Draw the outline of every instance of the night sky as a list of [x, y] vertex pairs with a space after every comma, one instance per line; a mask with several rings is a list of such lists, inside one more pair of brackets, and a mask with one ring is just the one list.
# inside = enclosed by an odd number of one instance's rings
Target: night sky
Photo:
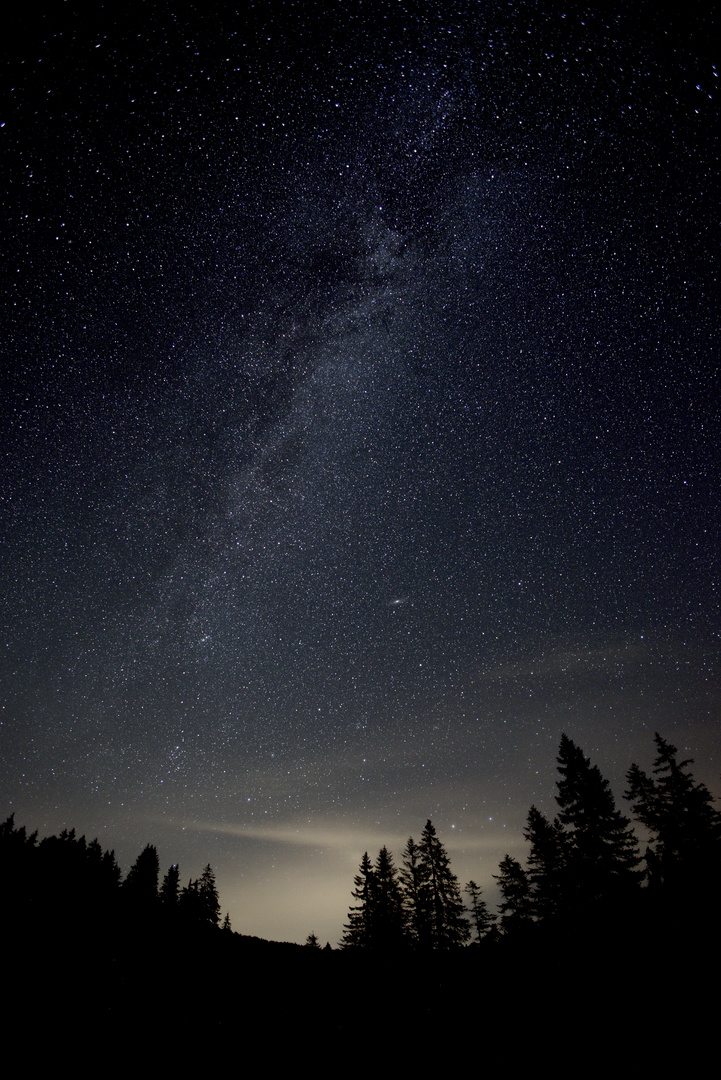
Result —
[[719, 792], [719, 469], [721, 433], [718, 369], [719, 91], [709, 4], [686, 3], [665, 17], [656, 4], [398, 3], [265, 4], [24, 4], [2, 33], [2, 360], [0, 813], [45, 835], [70, 826], [116, 851], [125, 872], [146, 842], [157, 844], [162, 868], [179, 861], [183, 883], [211, 862], [235, 930], [275, 939], [339, 941], [360, 857], [387, 844], [395, 854], [432, 819], [462, 882], [475, 877], [493, 902], [498, 862], [506, 852], [525, 858], [522, 830], [530, 803], [553, 815], [558, 741], [564, 730], [609, 777], [619, 801], [630, 762], [651, 766], [655, 729], [696, 761], [695, 775]]

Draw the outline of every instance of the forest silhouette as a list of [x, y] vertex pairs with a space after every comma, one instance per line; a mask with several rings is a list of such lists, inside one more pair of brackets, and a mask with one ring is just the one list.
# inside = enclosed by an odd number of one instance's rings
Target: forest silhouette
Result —
[[224, 920], [211, 864], [182, 887], [179, 865], [172, 864], [161, 879], [157, 848], [148, 842], [123, 880], [114, 852], [69, 830], [40, 840], [9, 817], [0, 827], [0, 865], [8, 1031], [40, 1022], [56, 1035], [81, 1022], [100, 1039], [149, 1022], [158, 1040], [176, 1040], [182, 1032], [229, 1046], [242, 1026], [261, 1039], [283, 1032], [288, 1047], [315, 1030], [328, 1050], [340, 1051], [369, 1031], [390, 1048], [400, 1033], [428, 1022], [439, 1039], [468, 1037], [481, 1026], [494, 1034], [484, 1056], [501, 1067], [504, 1041], [522, 1028], [539, 1054], [555, 1053], [560, 1009], [571, 1041], [603, 1034], [603, 1052], [643, 1056], [640, 1042], [630, 1039], [618, 1013], [624, 1009], [635, 1025], [668, 1023], [669, 1031], [682, 1029], [686, 1047], [702, 1047], [706, 1037], [707, 979], [719, 956], [718, 900], [721, 877], [721, 817], [707, 788], [693, 778], [690, 759], [679, 761], [676, 748], [656, 734], [656, 756], [651, 775], [631, 764], [624, 797], [646, 837], [644, 854], [629, 819], [617, 807], [609, 783], [575, 743], [562, 735], [558, 755], [557, 816], [551, 821], [532, 805], [524, 833], [529, 846], [525, 864], [506, 854], [496, 873], [501, 898], [497, 914], [490, 911], [475, 880], [461, 887], [430, 819], [417, 842], [409, 838], [398, 865], [385, 845], [374, 860], [365, 852], [351, 890], [351, 903], [339, 948], [323, 947], [312, 931], [303, 945], [267, 941], [232, 932], [228, 915]]

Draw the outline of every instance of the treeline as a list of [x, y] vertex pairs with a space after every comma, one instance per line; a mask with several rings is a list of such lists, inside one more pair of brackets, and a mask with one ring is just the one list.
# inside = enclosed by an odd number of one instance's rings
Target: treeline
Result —
[[[496, 873], [501, 897], [498, 914], [489, 911], [479, 886], [471, 879], [462, 890], [444, 846], [429, 819], [417, 843], [409, 838], [398, 865], [385, 845], [373, 861], [365, 852], [353, 884], [351, 906], [340, 945], [343, 951], [366, 952], [447, 953], [465, 946], [525, 939], [538, 928], [559, 935], [644, 922], [647, 926], [678, 924], [679, 914], [693, 909], [696, 928], [715, 926], [715, 902], [721, 882], [721, 817], [707, 788], [692, 777], [690, 759], [679, 761], [676, 748], [656, 734], [657, 755], [650, 776], [633, 763], [628, 771], [625, 797], [648, 838], [643, 856], [630, 820], [616, 807], [610, 784], [577, 745], [563, 734], [558, 752], [557, 815], [551, 821], [533, 805], [528, 812], [525, 835], [530, 848], [525, 864], [506, 854]], [[49, 938], [60, 929], [85, 934], [126, 928], [133, 933], [219, 929], [221, 911], [214, 873], [209, 863], [198, 878], [181, 887], [179, 865], [171, 864], [161, 881], [157, 848], [147, 843], [123, 880], [114, 852], [69, 830], [42, 839], [15, 825], [13, 815], [0, 826], [0, 910], [5, 924]], [[306, 943], [315, 948], [320, 944], [312, 933]], [[232, 930], [227, 913], [221, 929]]]
[[721, 817], [707, 788], [693, 779], [690, 759], [679, 761], [677, 749], [656, 733], [657, 754], [650, 777], [634, 763], [628, 771], [625, 798], [649, 837], [644, 856], [630, 821], [616, 806], [610, 784], [577, 745], [563, 734], [558, 752], [557, 816], [551, 821], [534, 806], [530, 808], [524, 835], [531, 847], [525, 864], [507, 854], [500, 864], [497, 879], [501, 895], [498, 916], [489, 912], [478, 885], [472, 880], [465, 885], [466, 905], [447, 853], [429, 820], [418, 844], [409, 838], [399, 869], [385, 846], [373, 863], [366, 852], [354, 881], [352, 904], [341, 944], [344, 949], [380, 951], [399, 950], [427, 952], [454, 949], [472, 940], [477, 943], [513, 939], [528, 941], [534, 927], [557, 938], [589, 932], [615, 935], [678, 921], [678, 911], [693, 909], [698, 928], [710, 926], [721, 879]]
[[633, 764], [628, 773], [626, 798], [644, 832], [645, 856], [629, 821], [616, 807], [609, 783], [576, 745], [564, 735], [558, 754], [557, 815], [551, 821], [532, 806], [527, 821], [528, 856], [523, 862], [506, 855], [497, 871], [501, 897], [498, 914], [491, 914], [475, 881], [462, 888], [430, 820], [417, 841], [408, 840], [397, 867], [388, 848], [362, 860], [340, 949], [324, 949], [312, 934], [305, 947], [223, 933], [213, 869], [181, 887], [178, 865], [171, 866], [161, 880], [156, 849], [148, 843], [123, 881], [114, 853], [70, 830], [40, 841], [9, 818], [0, 828], [0, 911], [2, 915], [6, 1029], [24, 1046], [35, 1046], [39, 1033], [54, 1056], [60, 1046], [103, 1055], [126, 1031], [147, 1031], [165, 1068], [167, 1047], [194, 1045], [203, 1063], [210, 1045], [233, 1061], [243, 1039], [286, 1050], [293, 1061], [315, 1032], [314, 1049], [336, 1064], [371, 1031], [375, 1054], [426, 1065], [429, 1044], [442, 1049], [465, 1040], [471, 1061], [482, 1025], [484, 1061], [499, 1070], [508, 1068], [509, 1053], [527, 1069], [561, 1054], [580, 1061], [590, 1044], [614, 1066], [635, 1056], [639, 1068], [669, 1062], [666, 1040], [629, 1042], [627, 1026], [618, 1022], [624, 1000], [632, 1000], [636, 1031], [678, 1032], [682, 1049], [710, 1041], [708, 986], [718, 961], [721, 939], [716, 908], [721, 874], [721, 819], [710, 794], [671, 745], [656, 735], [657, 758], [650, 776]]
[[[219, 927], [220, 907], [214, 872], [208, 863], [198, 880], [191, 879], [181, 889], [179, 864], [171, 865], [160, 883], [159, 857], [155, 845], [147, 844], [131, 867], [124, 881], [113, 850], [103, 850], [97, 838], [89, 842], [72, 829], [38, 840], [37, 831], [29, 835], [24, 826], [16, 828], [13, 814], [0, 827], [0, 865], [3, 881], [1, 902], [4, 918], [16, 926], [33, 926], [38, 933], [57, 926], [82, 928], [106, 927], [112, 922], [133, 926], [146, 925], [156, 931], [163, 926], [169, 928]], [[230, 930], [230, 920], [226, 914], [222, 928]]]

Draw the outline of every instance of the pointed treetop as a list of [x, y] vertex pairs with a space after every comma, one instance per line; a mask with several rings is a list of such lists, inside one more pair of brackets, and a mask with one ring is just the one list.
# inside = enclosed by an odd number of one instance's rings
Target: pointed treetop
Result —
[[652, 834], [647, 860], [650, 885], [672, 885], [680, 887], [692, 877], [707, 884], [718, 883], [721, 876], [721, 815], [713, 806], [713, 797], [704, 784], [695, 781], [689, 767], [694, 761], [690, 758], [677, 762], [677, 748], [656, 733], [655, 738], [658, 753], [653, 766], [654, 777], [650, 777], [634, 763], [626, 776], [628, 787], [624, 797], [632, 803], [635, 816]]

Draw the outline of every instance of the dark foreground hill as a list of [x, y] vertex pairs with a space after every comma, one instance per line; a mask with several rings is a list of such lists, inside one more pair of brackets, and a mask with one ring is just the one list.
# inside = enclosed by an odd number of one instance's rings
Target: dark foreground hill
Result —
[[576, 941], [532, 934], [441, 954], [376, 955], [269, 942], [207, 927], [179, 930], [130, 924], [85, 930], [76, 922], [62, 926], [4, 927], [5, 1046], [24, 1047], [37, 1061], [44, 1056], [91, 1065], [137, 1054], [146, 1063], [233, 1061], [235, 1068], [250, 1067], [260, 1051], [265, 1064], [324, 1060], [375, 1069], [380, 1058], [407, 1066], [435, 1062], [456, 1069], [472, 1058], [474, 1069], [514, 1070], [544, 1063], [577, 1069], [600, 1065], [631, 1067], [679, 1061], [692, 1068], [715, 1032], [716, 996], [713, 956], [718, 957], [718, 940], [687, 926], [684, 939], [658, 939], [659, 926], [637, 927], [632, 934], [590, 934]]

